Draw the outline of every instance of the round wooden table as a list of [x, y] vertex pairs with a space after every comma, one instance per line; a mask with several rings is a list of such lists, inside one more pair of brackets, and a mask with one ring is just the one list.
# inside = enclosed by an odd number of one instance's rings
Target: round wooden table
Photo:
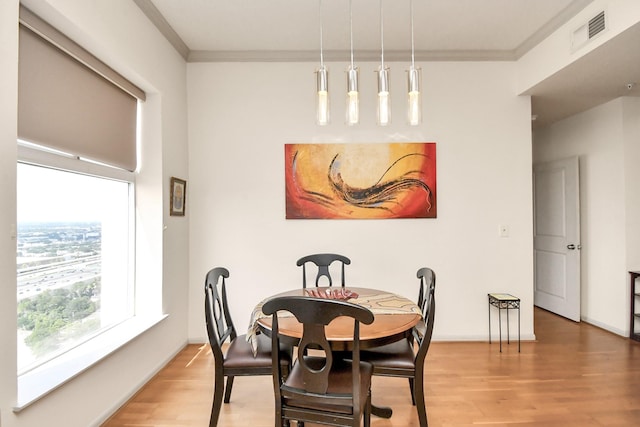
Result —
[[[346, 287], [347, 290], [357, 293], [358, 297], [347, 301], [367, 307], [374, 313], [374, 320], [370, 325], [360, 324], [360, 348], [364, 349], [378, 346], [401, 340], [409, 336], [412, 328], [422, 320], [422, 315], [418, 306], [412, 301], [404, 297], [384, 291], [366, 288], [354, 287]], [[325, 329], [326, 336], [333, 350], [340, 351], [348, 351], [352, 350], [353, 328], [353, 319], [345, 317], [335, 318]], [[279, 333], [282, 341], [291, 345], [295, 346], [302, 337], [302, 324], [297, 321], [294, 316], [285, 314], [285, 316], [280, 315], [278, 319]], [[270, 316], [252, 319], [257, 325], [259, 330], [271, 337], [271, 326], [272, 320]], [[331, 288], [308, 288], [287, 291], [273, 296], [266, 300], [281, 296], [309, 296], [308, 289], [326, 290]], [[372, 405], [372, 414], [382, 418], [390, 418], [392, 414], [391, 408]], [[261, 314], [261, 307], [265, 300], [254, 309], [254, 316]]]
[[[345, 289], [357, 293], [358, 297], [347, 301], [367, 307], [374, 313], [374, 321], [371, 325], [360, 324], [360, 341], [361, 349], [371, 348], [400, 340], [409, 336], [412, 327], [416, 325], [422, 318], [419, 307], [412, 301], [404, 297], [384, 291], [373, 289], [357, 287], [346, 287]], [[326, 327], [326, 337], [335, 351], [350, 350], [352, 345], [353, 320], [345, 317], [338, 317]], [[302, 336], [302, 325], [293, 316], [279, 317], [279, 331], [281, 336], [295, 345]], [[257, 320], [257, 324], [262, 332], [269, 336], [271, 331], [271, 317], [262, 317]], [[308, 296], [307, 289], [295, 289], [272, 296], [268, 299], [284, 296]], [[332, 288], [307, 288], [316, 289], [323, 291]]]

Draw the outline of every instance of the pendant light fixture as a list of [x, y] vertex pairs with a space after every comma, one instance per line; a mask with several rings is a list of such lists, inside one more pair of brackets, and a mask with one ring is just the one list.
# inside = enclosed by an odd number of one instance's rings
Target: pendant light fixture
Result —
[[323, 57], [323, 36], [322, 13], [322, 0], [319, 0], [319, 10], [320, 32], [320, 66], [318, 70], [316, 70], [317, 96], [317, 109], [316, 120], [317, 124], [323, 126], [328, 124], [330, 119], [330, 109], [328, 89], [328, 71], [324, 64]]
[[384, 27], [383, 4], [383, 0], [380, 0], [380, 26], [381, 48], [381, 64], [377, 72], [378, 93], [377, 112], [377, 123], [381, 126], [385, 126], [389, 124], [391, 120], [391, 110], [389, 88], [389, 68], [385, 66], [384, 59]]
[[411, 26], [411, 65], [408, 71], [408, 123], [413, 126], [416, 126], [420, 124], [422, 119], [421, 108], [421, 69], [415, 66], [414, 32], [413, 5], [413, 0], [410, 0]]
[[350, 65], [347, 69], [347, 96], [346, 119], [348, 125], [354, 125], [359, 123], [359, 103], [358, 80], [358, 68], [354, 66], [353, 43], [352, 7], [352, 0], [349, 0], [350, 39], [351, 51], [351, 61]]

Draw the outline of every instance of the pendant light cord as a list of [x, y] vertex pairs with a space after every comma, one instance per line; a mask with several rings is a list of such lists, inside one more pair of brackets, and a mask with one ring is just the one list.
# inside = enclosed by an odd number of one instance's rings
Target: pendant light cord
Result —
[[380, 0], [380, 19], [381, 47], [381, 66], [384, 71], [384, 28], [383, 7], [383, 0]]
[[320, 39], [320, 64], [321, 68], [324, 68], [323, 53], [323, 29], [322, 8], [322, 0], [319, 0], [319, 7]]
[[410, 0], [410, 4], [411, 24], [411, 59], [412, 67], [415, 67], [414, 48], [414, 17], [413, 4], [413, 0]]
[[350, 29], [350, 35], [351, 55], [351, 66], [353, 69], [354, 65], [353, 46], [353, 36], [352, 15], [352, 0], [350, 0], [349, 3], [349, 9]]

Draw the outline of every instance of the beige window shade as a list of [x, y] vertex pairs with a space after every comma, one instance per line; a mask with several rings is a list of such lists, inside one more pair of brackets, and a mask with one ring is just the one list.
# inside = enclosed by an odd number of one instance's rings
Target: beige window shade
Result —
[[[20, 139], [39, 144], [77, 156], [133, 171], [136, 167], [136, 140], [137, 98], [101, 75], [58, 47], [34, 32], [21, 23], [19, 37], [18, 135]], [[21, 12], [21, 21], [23, 16], [24, 8]]]

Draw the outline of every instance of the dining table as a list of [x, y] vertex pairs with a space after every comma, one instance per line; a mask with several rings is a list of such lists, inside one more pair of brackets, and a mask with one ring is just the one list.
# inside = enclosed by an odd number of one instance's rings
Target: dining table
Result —
[[[403, 296], [384, 290], [362, 287], [312, 287], [291, 289], [266, 298], [258, 303], [253, 309], [247, 334], [247, 340], [255, 350], [257, 343], [257, 334], [263, 333], [270, 337], [272, 318], [262, 312], [262, 305], [270, 299], [283, 296], [305, 296], [341, 300], [350, 302], [370, 309], [374, 315], [374, 320], [370, 325], [360, 324], [360, 348], [365, 349], [379, 346], [405, 339], [411, 334], [412, 328], [422, 321], [422, 312], [415, 302]], [[353, 319], [345, 317], [338, 317], [325, 328], [326, 337], [334, 351], [351, 351], [353, 343]], [[281, 341], [290, 345], [295, 346], [302, 337], [302, 326], [292, 314], [282, 310], [278, 315], [278, 327]], [[392, 414], [392, 409], [373, 405], [372, 414], [384, 418], [390, 418]]]

